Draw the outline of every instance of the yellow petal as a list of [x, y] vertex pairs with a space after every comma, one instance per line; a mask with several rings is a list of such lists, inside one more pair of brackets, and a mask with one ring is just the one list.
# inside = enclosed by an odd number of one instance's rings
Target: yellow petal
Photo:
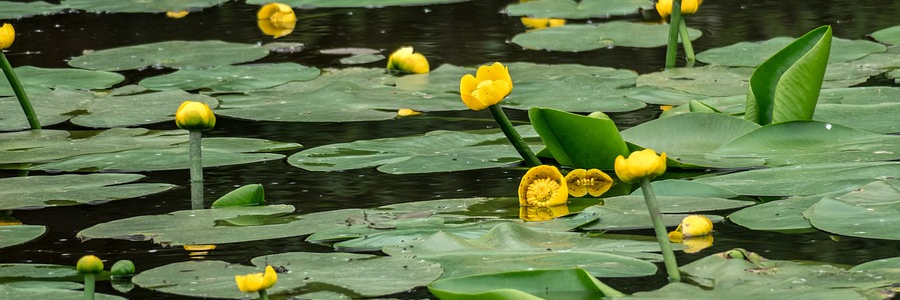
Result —
[[473, 110], [482, 110], [488, 107], [488, 106], [481, 102], [472, 95], [476, 88], [478, 84], [478, 82], [475, 77], [470, 74], [466, 74], [461, 78], [460, 85], [460, 93], [462, 100], [466, 106]]
[[597, 169], [591, 169], [587, 171], [586, 179], [587, 178], [591, 184], [587, 186], [588, 193], [594, 197], [599, 197], [610, 189], [613, 183], [613, 181], [609, 175], [602, 171]]
[[2, 27], [0, 27], [0, 49], [6, 49], [10, 47], [13, 43], [15, 38], [15, 31], [12, 25], [8, 23], [4, 23]]
[[488, 80], [495, 81], [503, 81], [508, 85], [508, 89], [510, 92], [513, 88], [512, 81], [507, 67], [498, 62], [496, 62], [489, 66], [483, 66], [479, 67], [476, 73], [476, 78], [479, 82]]
[[271, 3], [266, 5], [265, 5], [258, 10], [257, 15], [258, 20], [270, 19], [277, 14], [293, 14], [293, 10], [290, 6], [280, 3]]
[[430, 66], [425, 56], [420, 53], [413, 53], [413, 47], [401, 47], [389, 56], [387, 68], [390, 71], [397, 71], [403, 73], [423, 74], [430, 72]]
[[617, 157], [615, 163], [615, 170], [618, 177], [624, 182], [633, 183], [643, 178], [647, 178], [651, 179], [663, 174], [665, 172], [666, 164], [665, 152], [660, 157], [653, 149], [645, 149], [640, 151], [632, 152], [627, 159], [621, 156]]
[[202, 102], [188, 101], [184, 101], [180, 106], [175, 115], [176, 125], [180, 128], [188, 130], [207, 130], [212, 129], [215, 125], [216, 119], [214, 114], [207, 104]]
[[397, 111], [398, 117], [405, 117], [415, 115], [419, 115], [423, 113], [410, 109], [406, 108], [402, 108]]
[[567, 184], [568, 188], [569, 195], [575, 197], [582, 197], [588, 194], [587, 187], [578, 183], [585, 178], [587, 174], [587, 170], [583, 169], [576, 169], [571, 171], [565, 176], [565, 180]]
[[521, 17], [521, 23], [525, 26], [529, 28], [533, 28], [538, 29], [546, 28], [548, 25], [548, 19], [531, 18], [525, 17]]
[[273, 22], [270, 20], [258, 20], [258, 27], [263, 34], [271, 36], [274, 38], [279, 38], [287, 35], [293, 32], [295, 27], [295, 23], [280, 22]]
[[277, 273], [275, 272], [273, 267], [269, 265], [267, 265], [265, 271], [265, 272], [262, 278], [262, 282], [261, 289], [267, 289], [272, 287], [277, 281]]
[[519, 201], [521, 206], [531, 206], [548, 207], [566, 204], [569, 195], [566, 180], [555, 166], [541, 165], [529, 169], [521, 179], [518, 191]]
[[564, 19], [549, 19], [548, 22], [548, 27], [556, 27], [561, 26], [566, 24], [566, 20]]
[[702, 215], [690, 215], [682, 219], [681, 226], [681, 230], [682, 234], [686, 237], [690, 237], [701, 236], [710, 234], [713, 228], [712, 222], [706, 217]]
[[167, 17], [175, 19], [179, 19], [184, 17], [188, 15], [190, 13], [187, 11], [170, 11], [166, 12], [166, 14]]

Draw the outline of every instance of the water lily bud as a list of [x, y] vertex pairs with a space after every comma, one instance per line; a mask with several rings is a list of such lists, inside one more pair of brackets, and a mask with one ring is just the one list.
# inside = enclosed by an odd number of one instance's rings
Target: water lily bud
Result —
[[176, 123], [179, 128], [191, 131], [200, 130], [207, 130], [211, 129], [215, 126], [216, 118], [214, 114], [207, 104], [201, 102], [189, 101], [185, 101], [178, 109], [176, 113]]
[[297, 20], [296, 16], [293, 10], [290, 6], [280, 3], [271, 3], [264, 6], [257, 12], [258, 26], [264, 34], [278, 38], [290, 34], [295, 28]]
[[460, 89], [460, 93], [462, 100], [466, 106], [473, 110], [482, 110], [501, 101], [512, 91], [513, 85], [507, 67], [498, 62], [490, 66], [482, 66], [478, 68], [475, 77], [468, 73], [461, 78]]
[[120, 277], [130, 277], [134, 275], [135, 271], [135, 267], [134, 263], [129, 260], [119, 260], [111, 267], [110, 274], [113, 278]]
[[689, 237], [702, 236], [710, 234], [713, 228], [712, 222], [706, 217], [702, 215], [689, 215], [682, 220], [680, 228], [682, 233], [685, 237]]
[[96, 256], [92, 255], [86, 255], [81, 258], [77, 261], [76, 268], [77, 271], [82, 274], [97, 274], [103, 271], [104, 266], [102, 261]]
[[[681, 5], [681, 13], [687, 15], [696, 13], [699, 7], [702, 3], [702, 0], [682, 0]], [[665, 18], [671, 15], [672, 5], [672, 0], [659, 0], [656, 5], [656, 8], [662, 18]]]
[[256, 273], [244, 275], [239, 275], [235, 276], [235, 280], [238, 287], [242, 292], [249, 293], [258, 292], [258, 291], [267, 289], [273, 286], [277, 281], [277, 275], [272, 266], [266, 266], [265, 273]]
[[15, 38], [15, 31], [12, 25], [8, 23], [4, 23], [2, 27], [0, 27], [0, 49], [6, 49], [10, 47], [13, 43]]
[[189, 13], [189, 11], [169, 11], [165, 13], [168, 18], [178, 19], [182, 18], [188, 15]]
[[628, 183], [634, 183], [639, 181], [643, 178], [651, 179], [663, 174], [666, 168], [666, 155], [664, 152], [659, 155], [652, 149], [645, 149], [640, 151], [632, 152], [627, 159], [620, 155], [615, 159], [614, 168], [617, 175], [621, 181]]
[[425, 56], [418, 52], [414, 52], [413, 47], [405, 46], [407, 47], [402, 47], [395, 51], [389, 56], [387, 66], [388, 71], [403, 73], [422, 74], [430, 72], [430, 66]]

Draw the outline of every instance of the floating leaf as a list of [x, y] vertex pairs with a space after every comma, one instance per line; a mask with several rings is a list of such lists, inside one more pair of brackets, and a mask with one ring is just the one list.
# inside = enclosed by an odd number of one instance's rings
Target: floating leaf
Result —
[[900, 164], [893, 162], [851, 162], [849, 163], [825, 163], [821, 164], [789, 166], [746, 171], [722, 175], [696, 178], [695, 181], [725, 188], [743, 195], [776, 196], [811, 195], [842, 191], [846, 192], [857, 188], [873, 181], [893, 179], [892, 174], [900, 174]]
[[[15, 73], [20, 79], [23, 86], [30, 96], [39, 93], [49, 93], [51, 89], [63, 88], [76, 90], [79, 89], [101, 89], [108, 88], [124, 80], [124, 76], [116, 73], [101, 71], [94, 71], [78, 69], [58, 69], [40, 68], [29, 66], [23, 66], [15, 68]], [[0, 96], [12, 96], [14, 93], [12, 88], [7, 81], [0, 81]]]
[[[777, 37], [765, 41], [757, 42], [741, 42], [731, 45], [725, 47], [710, 49], [697, 54], [697, 60], [709, 64], [740, 67], [756, 67], [783, 48], [788, 45], [796, 39], [789, 37]], [[834, 38], [829, 59], [831, 63], [852, 61], [873, 53], [883, 52], [887, 49], [884, 45], [869, 41], [863, 40], [850, 40]]]
[[[446, 131], [434, 131], [418, 136], [365, 140], [327, 145], [304, 150], [288, 157], [288, 161], [291, 165], [311, 171], [323, 171], [344, 170], [375, 167], [382, 172], [393, 174], [422, 173], [468, 170], [495, 167], [508, 165], [521, 161], [521, 158], [501, 133], [486, 134]], [[519, 126], [518, 130], [525, 138], [535, 135], [524, 130], [528, 127]]]
[[636, 14], [640, 8], [652, 7], [653, 3], [647, 0], [583, 0], [577, 3], [571, 0], [538, 0], [511, 4], [506, 7], [505, 12], [512, 16], [525, 16], [533, 18], [587, 19], [588, 18], [607, 18], [613, 15], [621, 15]]
[[813, 115], [821, 87], [831, 47], [832, 33], [831, 27], [823, 26], [809, 32], [781, 50], [758, 67], [750, 79], [750, 87], [747, 99], [745, 118], [762, 125], [798, 120], [811, 120]]
[[613, 121], [606, 116], [600, 117], [583, 116], [563, 111], [551, 109], [543, 109], [535, 107], [529, 110], [529, 118], [535, 130], [540, 136], [547, 148], [556, 160], [562, 165], [578, 168], [612, 169], [615, 157], [619, 155], [628, 155], [630, 152]]
[[[661, 213], [693, 213], [707, 211], [714, 211], [738, 208], [755, 204], [754, 202], [750, 201], [731, 200], [727, 199], [711, 197], [669, 196], [663, 196], [659, 195], [657, 199]], [[604, 199], [605, 207], [622, 210], [647, 210], [643, 195], [631, 195], [629, 196], [621, 196], [606, 198]]]
[[221, 261], [198, 261], [174, 263], [142, 272], [133, 278], [134, 282], [141, 287], [166, 293], [198, 297], [228, 298], [233, 299], [243, 298], [246, 294], [242, 293], [235, 287], [234, 276], [259, 272], [266, 264], [289, 270], [278, 274], [278, 283], [267, 290], [269, 295], [301, 295], [313, 292], [330, 291], [357, 297], [372, 297], [402, 292], [431, 282], [441, 274], [441, 267], [433, 263], [415, 259], [376, 256], [372, 255], [340, 253], [315, 253], [291, 252], [258, 257], [251, 261], [258, 267], [252, 267], [226, 263]]
[[896, 26], [890, 27], [876, 31], [871, 34], [872, 38], [880, 42], [888, 44], [896, 45], [900, 44], [900, 25]]
[[[666, 45], [669, 28], [667, 24], [657, 24], [637, 23], [622, 21], [613, 21], [594, 25], [566, 25], [521, 33], [513, 37], [511, 41], [526, 49], [533, 50], [567, 51], [574, 52], [586, 51], [616, 46], [625, 47], [651, 48]], [[700, 37], [702, 32], [692, 28], [687, 28], [692, 40]]]
[[195, 90], [203, 88], [208, 88], [214, 91], [240, 91], [264, 89], [284, 84], [293, 81], [304, 81], [311, 80], [319, 76], [319, 69], [305, 66], [294, 63], [277, 63], [275, 64], [260, 64], [233, 66], [218, 66], [207, 69], [191, 69], [179, 70], [173, 73], [147, 78], [140, 81], [140, 85], [147, 88], [161, 90], [175, 89], [188, 90]]
[[[697, 197], [734, 198], [740, 195], [733, 191], [716, 186], [700, 183], [694, 181], [667, 179], [669, 180], [654, 181], [650, 183], [657, 196], [674, 196]], [[632, 196], [642, 195], [642, 190], [639, 188], [631, 193]]]
[[[52, 288], [21, 288], [12, 286], [5, 284], [0, 284], [0, 297], [7, 299], [35, 300], [44, 299], [78, 299], [84, 296], [84, 292], [79, 290], [60, 289]], [[127, 298], [99, 293], [94, 293], [94, 299], [101, 300], [126, 300]]]
[[[25, 243], [38, 238], [48, 231], [45, 226], [39, 225], [8, 225], [6, 226], [0, 226], [0, 236], [4, 236], [0, 243], [0, 249]], [[0, 178], [0, 185], [3, 185], [3, 180]]]
[[97, 97], [79, 107], [85, 112], [72, 117], [71, 122], [77, 125], [94, 128], [106, 128], [142, 125], [168, 121], [174, 121], [174, 114], [182, 103], [189, 100], [206, 103], [212, 108], [218, 107], [218, 103], [216, 99], [208, 96], [192, 94], [179, 90], [135, 94], [131, 95], [108, 95], [104, 97]]
[[[283, 0], [279, 2], [295, 7], [358, 7], [367, 8], [393, 6], [412, 6], [427, 5], [449, 3], [463, 2], [468, 0]], [[267, 4], [271, 1], [265, 0], [248, 0], [247, 4]]]
[[430, 292], [442, 300], [489, 299], [496, 300], [531, 300], [554, 299], [598, 299], [619, 294], [618, 292], [602, 283], [582, 269], [564, 269], [562, 270], [545, 270], [510, 272], [495, 274], [478, 275], [445, 279], [436, 281], [428, 286]]
[[152, 13], [156, 12], [181, 11], [199, 8], [204, 8], [214, 6], [227, 1], [228, 0], [65, 0], [60, 3], [69, 8], [89, 11], [94, 12], [117, 12], [138, 13], [147, 12]]
[[638, 77], [636, 81], [637, 86], [652, 86], [677, 90], [692, 94], [710, 97], [714, 96], [719, 97], [738, 95], [746, 95], [749, 81], [753, 70], [748, 68], [735, 68], [711, 65], [702, 67], [688, 68], [673, 68], [658, 72], [645, 74]]
[[[612, 230], [624, 230], [647, 229], [652, 228], [653, 224], [646, 208], [636, 209], [621, 209], [600, 205], [595, 208], [602, 216], [599, 222], [588, 225], [580, 228], [583, 230], [601, 230], [605, 231]], [[674, 227], [681, 223], [681, 220], [689, 214], [662, 214], [663, 223], [668, 227]], [[723, 218], [716, 215], [704, 214], [713, 222], [720, 222]]]
[[810, 209], [808, 217], [811, 224], [818, 229], [842, 235], [876, 239], [900, 240], [900, 233], [890, 225], [900, 221], [900, 210], [897, 205], [900, 201], [900, 191], [895, 187], [900, 185], [896, 182], [875, 181], [844, 195], [834, 197], [830, 196], [825, 197]]
[[13, 19], [19, 19], [30, 16], [39, 15], [53, 14], [63, 10], [67, 7], [64, 6], [51, 4], [42, 1], [24, 2], [18, 2], [2, 1], [0, 4], [0, 19], [10, 20]]
[[[146, 177], [138, 174], [99, 174], [79, 175], [67, 174], [65, 175], [14, 177], [0, 179], [0, 198], [6, 199], [0, 203], [0, 209], [29, 209], [56, 206], [61, 206], [96, 203], [113, 200], [118, 200], [138, 197], [174, 189], [175, 185], [159, 183], [131, 183]], [[1, 233], [4, 227], [0, 227]]]
[[817, 194], [816, 196], [794, 197], [782, 200], [771, 201], [742, 209], [729, 215], [728, 219], [737, 224], [753, 230], [785, 231], [802, 230], [807, 230], [812, 228], [812, 226], [802, 213], [821, 200], [823, 196]]
[[364, 64], [380, 61], [385, 59], [386, 57], [380, 54], [361, 54], [357, 55], [354, 55], [340, 59], [340, 63], [349, 65]]
[[[148, 67], [166, 67], [179, 69], [186, 68], [200, 68], [234, 64], [252, 61], [265, 57], [269, 52], [266, 48], [256, 45], [233, 43], [218, 41], [168, 41], [156, 43], [100, 50], [88, 53], [69, 60], [68, 64], [74, 67], [95, 70], [113, 71], [137, 69]], [[115, 3], [131, 6], [135, 5], [130, 1], [111, 0]], [[94, 2], [94, 0], [78, 0], [88, 2]], [[182, 0], [173, 0], [182, 4]], [[165, 9], [161, 11], [168, 11], [171, 9]]]
[[211, 206], [212, 208], [216, 208], [232, 206], [250, 206], [265, 205], [264, 190], [262, 184], [248, 184], [227, 193], [215, 201]]

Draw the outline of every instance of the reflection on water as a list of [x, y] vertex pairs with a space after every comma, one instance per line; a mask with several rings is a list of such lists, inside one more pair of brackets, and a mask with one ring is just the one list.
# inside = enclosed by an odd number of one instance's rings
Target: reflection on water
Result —
[[[277, 41], [304, 44], [303, 52], [274, 53], [263, 60], [269, 62], [290, 61], [321, 68], [340, 67], [339, 56], [318, 54], [318, 50], [353, 47], [378, 49], [384, 55], [402, 45], [410, 45], [427, 56], [433, 68], [445, 63], [473, 66], [494, 61], [523, 61], [545, 63], [573, 63], [631, 69], [644, 74], [660, 69], [664, 62], [665, 48], [641, 49], [620, 47], [577, 53], [529, 51], [507, 41], [527, 29], [519, 17], [508, 17], [498, 13], [509, 1], [479, 1], [422, 7], [394, 7], [379, 9], [296, 9], [297, 22], [293, 31]], [[288, 166], [284, 161], [205, 169], [208, 202], [244, 184], [263, 183], [270, 203], [295, 205], [303, 213], [340, 208], [377, 206], [412, 201], [477, 196], [515, 197], [517, 184], [526, 168], [510, 168], [417, 175], [388, 175], [369, 169], [340, 172], [312, 172]], [[66, 60], [85, 51], [170, 40], [218, 40], [247, 43], [270, 43], [273, 37], [262, 34], [254, 17], [259, 7], [231, 1], [223, 5], [191, 13], [177, 20], [162, 14], [104, 14], [78, 13], [32, 17], [14, 22], [19, 35], [9, 58], [16, 66], [66, 67]], [[802, 1], [709, 0], [686, 22], [704, 33], [693, 45], [698, 52], [747, 40], [761, 40], [779, 36], [798, 36], [822, 24], [833, 24], [835, 36], [850, 39], [865, 38], [870, 32], [898, 24], [895, 17], [900, 14], [900, 1], [869, 0], [855, 1], [834, 0]], [[84, 254], [92, 253], [110, 261], [132, 259], [140, 271], [172, 262], [190, 260], [189, 253], [180, 248], [167, 248], [149, 243], [112, 240], [79, 241], [73, 237], [77, 231], [95, 224], [138, 215], [162, 213], [190, 208], [190, 189], [184, 188], [149, 197], [109, 202], [102, 205], [53, 208], [15, 212], [13, 216], [24, 223], [49, 225], [49, 233], [39, 241], [0, 250], [4, 262], [30, 262], [72, 264]], [[252, 137], [300, 143], [308, 148], [338, 142], [418, 134], [433, 130], [460, 130], [494, 128], [495, 124], [486, 112], [462, 111], [428, 114], [382, 122], [301, 124], [297, 123], [249, 122], [222, 118], [208, 136]], [[833, 241], [826, 233], [787, 234], [751, 231], [728, 223], [716, 225], [714, 245], [695, 254], [678, 252], [678, 261], [683, 264], [715, 252], [740, 246], [774, 259], [800, 259], [849, 264], [898, 255], [898, 243], [848, 238]], [[301, 236], [270, 241], [219, 245], [204, 258], [244, 263], [254, 256], [290, 251], [330, 251], [329, 247], [305, 243]], [[664, 275], [651, 278], [605, 280], [626, 293], [664, 285]], [[660, 112], [653, 107], [635, 112], [610, 114], [622, 130], [653, 118]], [[188, 187], [188, 171], [148, 172], [147, 182], [167, 182]], [[130, 83], [172, 71], [150, 69], [124, 72]], [[135, 298], [184, 299], [137, 288], [127, 295]], [[512, 120], [527, 121], [525, 111], [506, 110]], [[174, 123], [147, 126], [153, 129], [174, 129]], [[385, 60], [363, 66], [383, 68]], [[426, 291], [419, 289], [411, 297], [425, 297]], [[113, 292], [105, 285], [98, 285], [98, 292]], [[16, 176], [17, 172], [1, 172], [0, 177]], [[637, 14], [616, 19], [638, 20]], [[569, 24], [586, 22], [581, 20], [568, 20]]]

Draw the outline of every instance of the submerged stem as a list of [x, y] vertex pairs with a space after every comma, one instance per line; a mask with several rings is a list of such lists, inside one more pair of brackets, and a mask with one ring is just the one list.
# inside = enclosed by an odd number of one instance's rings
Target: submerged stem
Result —
[[25, 114], [31, 129], [41, 129], [41, 126], [22, 85], [21, 84], [11, 65], [5, 55], [0, 50], [0, 69], [2, 69], [10, 84]]
[[95, 274], [91, 273], [85, 273], [84, 275], [83, 273], [84, 279], [84, 295], [83, 299], [86, 300], [92, 300], [94, 299], [95, 287]]
[[204, 187], [202, 166], [201, 143], [201, 130], [192, 130], [189, 134], [190, 138], [189, 141], [190, 168], [191, 190], [191, 205], [192, 209], [203, 209], [204, 205]]
[[687, 61], [691, 62], [695, 61], [695, 56], [691, 41], [684, 18], [682, 18], [679, 26], [680, 36], [682, 41], [682, 45], [685, 51]]
[[669, 24], [670, 28], [669, 32], [666, 56], [665, 68], [667, 69], [674, 68], [676, 63], [679, 29], [682, 18], [681, 11], [681, 0], [674, 0], [672, 3], [671, 14]]
[[663, 222], [660, 210], [658, 206], [655, 194], [650, 183], [650, 179], [645, 177], [641, 179], [640, 184], [653, 225], [657, 240], [660, 246], [662, 254], [664, 259], [664, 263], [670, 282], [679, 282], [681, 278], [677, 263], [669, 241], [665, 226]]
[[540, 161], [521, 137], [501, 108], [498, 104], [488, 106], [494, 118], [505, 135], [529, 167], [534, 167], [542, 164]]

